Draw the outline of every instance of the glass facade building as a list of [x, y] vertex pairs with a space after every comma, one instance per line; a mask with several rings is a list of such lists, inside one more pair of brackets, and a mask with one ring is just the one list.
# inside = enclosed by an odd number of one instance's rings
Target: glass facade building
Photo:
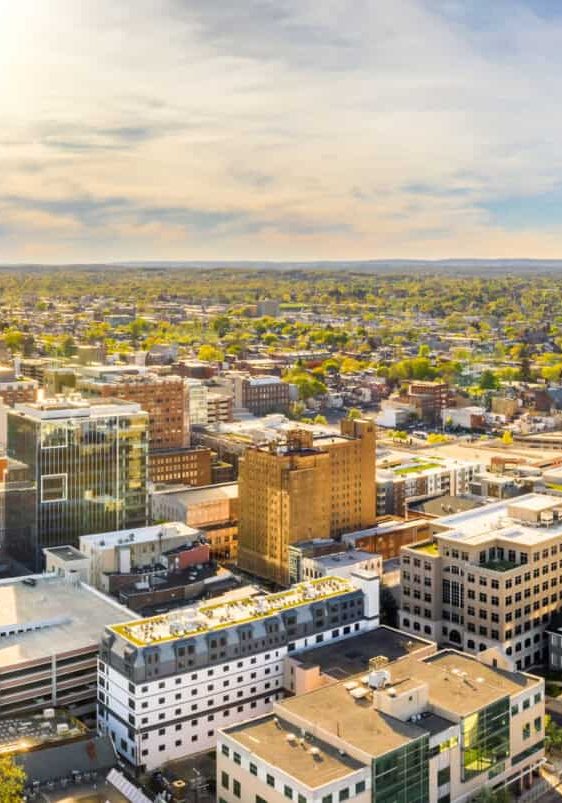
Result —
[[510, 699], [506, 697], [491, 705], [472, 714], [462, 720], [461, 735], [462, 767], [461, 775], [463, 782], [469, 781], [474, 777], [482, 773], [493, 771], [494, 767], [507, 759], [510, 754]]
[[147, 438], [148, 416], [137, 404], [125, 402], [63, 402], [26, 405], [8, 413], [7, 430], [7, 451], [10, 456], [28, 466], [28, 482], [25, 495], [14, 497], [14, 504], [7, 498], [6, 519], [6, 542], [8, 550], [14, 557], [36, 568], [41, 564], [41, 548], [69, 544], [76, 546], [80, 535], [144, 526], [147, 520]]
[[429, 738], [425, 736], [376, 759], [373, 766], [373, 799], [380, 803], [426, 803], [429, 799]]

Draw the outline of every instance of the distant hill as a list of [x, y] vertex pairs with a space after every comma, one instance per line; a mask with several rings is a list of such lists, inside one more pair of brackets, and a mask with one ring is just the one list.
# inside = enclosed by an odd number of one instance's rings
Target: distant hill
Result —
[[136, 261], [126, 262], [59, 264], [61, 265], [0, 263], [0, 270], [5, 271], [35, 272], [45, 270], [67, 270], [72, 269], [96, 271], [133, 269], [148, 270], [202, 270], [217, 269], [279, 271], [327, 271], [375, 274], [380, 273], [443, 273], [465, 275], [513, 274], [518, 275], [541, 274], [557, 274], [562, 272], [562, 260], [506, 259], [492, 260], [476, 259], [414, 260], [393, 260], [280, 262], [276, 261], [236, 261], [232, 260], [216, 261]]

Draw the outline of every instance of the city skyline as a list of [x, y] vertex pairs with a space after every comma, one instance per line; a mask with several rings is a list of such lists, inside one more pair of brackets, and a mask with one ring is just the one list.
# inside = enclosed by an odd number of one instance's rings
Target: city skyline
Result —
[[562, 253], [560, 189], [562, 165], [557, 146], [560, 112], [553, 106], [561, 71], [562, 10], [555, 0], [448, 1], [426, 0], [365, 0], [351, 5], [340, 0], [232, 1], [175, 0], [88, 4], [69, 0], [0, 0], [0, 165], [0, 262], [57, 262], [150, 259], [362, 259], [475, 257], [490, 258], [555, 258]]

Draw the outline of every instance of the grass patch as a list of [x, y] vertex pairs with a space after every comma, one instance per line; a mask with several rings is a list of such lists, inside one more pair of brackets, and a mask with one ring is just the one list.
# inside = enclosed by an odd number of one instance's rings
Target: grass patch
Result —
[[439, 554], [438, 547], [433, 541], [432, 543], [422, 544], [414, 546], [415, 550], [429, 555], [438, 556]]
[[409, 466], [402, 468], [397, 469], [393, 472], [398, 475], [404, 475], [414, 473], [419, 473], [431, 469], [441, 467], [436, 463], [420, 463], [413, 466]]

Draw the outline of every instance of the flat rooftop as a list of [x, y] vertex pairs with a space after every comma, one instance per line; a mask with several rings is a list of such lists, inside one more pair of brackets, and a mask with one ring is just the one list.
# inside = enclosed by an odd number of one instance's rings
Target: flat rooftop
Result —
[[345, 679], [352, 675], [368, 670], [370, 659], [379, 656], [385, 656], [389, 661], [393, 661], [420, 650], [428, 647], [428, 642], [385, 626], [381, 626], [373, 630], [349, 638], [341, 642], [309, 649], [290, 658], [304, 668], [318, 666], [321, 672], [339, 680]]
[[[269, 764], [273, 764], [281, 768], [297, 781], [313, 789], [339, 781], [366, 766], [348, 755], [342, 755], [330, 745], [316, 738], [308, 743], [305, 750], [299, 743], [300, 734], [296, 728], [281, 718], [270, 715], [225, 730], [228, 736], [234, 739], [242, 746]], [[310, 748], [316, 748], [320, 754], [314, 755]]]
[[[47, 718], [42, 714], [0, 719], [0, 755], [32, 750], [56, 744], [85, 735], [88, 731], [85, 725], [62, 709], [56, 709], [53, 717]], [[56, 730], [60, 724], [66, 729], [60, 733]]]
[[216, 485], [204, 486], [193, 488], [189, 488], [185, 487], [159, 490], [155, 495], [166, 495], [173, 496], [188, 504], [196, 505], [202, 503], [227, 499], [234, 499], [238, 498], [238, 482], [231, 482]]
[[536, 685], [541, 679], [519, 672], [511, 672], [488, 666], [469, 656], [452, 650], [444, 650], [418, 662], [414, 658], [406, 659], [398, 665], [404, 670], [408, 669], [407, 663], [411, 664], [412, 675], [424, 680], [429, 684], [429, 701], [440, 707], [454, 711], [464, 716], [479, 708], [484, 707], [508, 695], [517, 694]]
[[55, 652], [59, 654], [97, 645], [107, 625], [134, 619], [133, 613], [83, 584], [73, 584], [58, 576], [42, 575], [33, 578], [34, 586], [25, 578], [0, 581], [0, 633], [4, 634], [0, 641], [0, 669], [26, 662], [48, 658]]
[[356, 700], [352, 698], [344, 683], [338, 683], [321, 688], [315, 691], [285, 700], [276, 707], [282, 717], [284, 711], [302, 718], [309, 722], [312, 732], [316, 728], [338, 736], [358, 749], [374, 757], [379, 756], [401, 747], [424, 734], [424, 729], [409, 722], [404, 722], [384, 714], [374, 708], [370, 697]]
[[324, 600], [354, 591], [354, 587], [347, 579], [336, 577], [326, 577], [295, 585], [285, 591], [258, 597], [246, 597], [226, 600], [222, 599], [212, 604], [195, 606], [159, 616], [146, 618], [110, 627], [115, 633], [136, 646], [145, 646], [166, 642], [265, 618], [316, 601]]
[[113, 549], [118, 546], [129, 544], [150, 543], [157, 540], [161, 537], [165, 540], [167, 538], [185, 537], [186, 541], [192, 541], [199, 535], [199, 531], [181, 522], [170, 522], [163, 524], [136, 528], [128, 530], [123, 530], [86, 535], [80, 537], [80, 546], [96, 546], [100, 548]]
[[57, 547], [52, 547], [44, 550], [45, 553], [49, 553], [60, 559], [70, 563], [74, 561], [87, 560], [87, 556], [74, 547], [72, 546], [61, 546]]
[[435, 537], [472, 545], [480, 545], [495, 539], [503, 539], [515, 542], [523, 547], [532, 547], [552, 538], [562, 536], [562, 519], [547, 526], [538, 526], [524, 522], [510, 514], [510, 510], [539, 514], [555, 508], [562, 508], [562, 498], [546, 494], [529, 494], [487, 505], [479, 508], [443, 517], [433, 523], [440, 528]]
[[48, 420], [55, 419], [59, 420], [69, 418], [108, 417], [124, 414], [128, 415], [140, 413], [145, 416], [147, 415], [138, 403], [119, 399], [73, 398], [63, 398], [59, 399], [50, 399], [38, 402], [18, 403], [9, 414], [20, 414], [35, 420]]
[[[449, 720], [433, 715], [429, 709], [418, 723], [404, 722], [373, 708], [373, 695], [366, 685], [367, 675], [363, 674], [347, 681], [326, 686], [312, 692], [288, 699], [277, 704], [275, 709], [282, 718], [284, 711], [306, 719], [312, 729], [317, 728], [340, 736], [358, 749], [376, 757], [393, 750], [426, 733], [436, 733], [450, 725]], [[428, 709], [435, 708], [444, 712], [450, 711], [452, 716], [466, 716], [503, 698], [536, 686], [542, 680], [519, 672], [513, 673], [487, 666], [468, 656], [453, 650], [446, 650], [423, 659], [413, 654], [391, 663], [384, 667], [390, 674], [390, 683], [377, 693], [393, 695], [392, 690], [402, 693], [428, 685]], [[354, 700], [349, 690], [353, 681], [353, 690], [364, 687], [365, 697]]]
[[352, 566], [360, 562], [376, 560], [381, 557], [375, 553], [371, 553], [360, 550], [351, 549], [341, 552], [337, 552], [330, 554], [317, 556], [313, 558], [315, 562], [329, 571], [333, 569], [336, 573], [341, 568]]
[[[438, 516], [451, 515], [480, 507], [485, 503], [481, 498], [477, 498], [464, 496], [457, 496], [445, 495], [439, 497], [414, 503], [409, 506], [409, 511], [413, 511], [422, 512], [427, 515]], [[509, 482], [513, 482], [513, 478], [508, 478]], [[489, 475], [495, 477], [498, 475]], [[481, 477], [482, 473], [477, 476]]]

